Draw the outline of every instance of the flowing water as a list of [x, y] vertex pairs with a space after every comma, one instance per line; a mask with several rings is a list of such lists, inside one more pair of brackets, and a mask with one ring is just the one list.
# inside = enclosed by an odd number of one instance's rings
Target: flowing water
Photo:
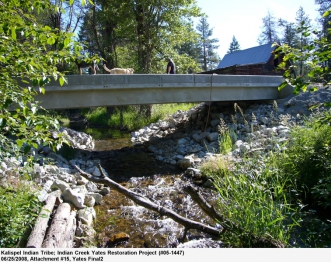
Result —
[[[182, 189], [187, 182], [182, 177], [182, 173], [176, 167], [160, 163], [147, 153], [142, 146], [135, 146], [130, 141], [130, 135], [103, 129], [79, 130], [92, 135], [95, 141], [94, 157], [101, 159], [101, 164], [108, 174], [110, 178], [131, 190], [145, 196], [155, 203], [168, 208], [187, 218], [210, 225], [215, 227], [215, 222], [208, 217], [203, 212]], [[99, 246], [105, 247], [148, 248], [183, 246], [180, 242], [183, 242], [184, 227], [171, 219], [137, 205], [131, 200], [113, 189], [109, 194], [103, 197], [102, 205], [96, 206], [97, 218], [95, 226]], [[184, 246], [193, 247], [220, 247], [220, 242], [211, 240], [210, 236], [194, 230], [189, 230], [187, 234]], [[210, 203], [217, 200], [215, 193], [211, 190], [204, 189], [201, 193]]]

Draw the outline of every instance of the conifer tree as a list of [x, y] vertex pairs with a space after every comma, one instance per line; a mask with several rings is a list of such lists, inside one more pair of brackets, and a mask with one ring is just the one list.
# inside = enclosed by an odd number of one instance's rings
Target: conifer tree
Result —
[[268, 14], [262, 20], [263, 22], [262, 31], [258, 39], [258, 43], [261, 45], [269, 43], [279, 42], [279, 38], [277, 34], [277, 22], [274, 16], [268, 11]]
[[233, 36], [232, 41], [230, 44], [230, 46], [227, 52], [228, 54], [231, 53], [238, 51], [241, 49], [239, 43], [235, 37], [236, 36]]
[[202, 70], [206, 71], [214, 69], [220, 59], [215, 51], [219, 46], [214, 44], [216, 44], [220, 41], [216, 38], [211, 38], [213, 31], [214, 30], [209, 28], [209, 24], [206, 17], [201, 17], [200, 22], [197, 26], [197, 29], [200, 35], [200, 45], [201, 51], [200, 56], [201, 60], [200, 62], [202, 66]]

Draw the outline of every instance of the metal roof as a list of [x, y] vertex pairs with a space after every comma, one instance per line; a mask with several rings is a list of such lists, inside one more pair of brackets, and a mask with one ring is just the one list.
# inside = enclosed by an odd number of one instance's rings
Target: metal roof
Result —
[[236, 65], [241, 65], [258, 64], [265, 63], [270, 59], [271, 53], [271, 52], [275, 50], [276, 47], [272, 47], [272, 43], [267, 44], [243, 50], [238, 51], [228, 54], [226, 54], [217, 67], [217, 69], [224, 68]]

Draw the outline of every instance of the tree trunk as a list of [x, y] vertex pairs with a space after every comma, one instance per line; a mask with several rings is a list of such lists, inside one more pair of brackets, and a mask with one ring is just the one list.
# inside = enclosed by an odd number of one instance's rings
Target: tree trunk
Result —
[[153, 105], [151, 104], [147, 104], [149, 105], [140, 105], [140, 108], [139, 113], [144, 116], [147, 117], [149, 117], [149, 119], [152, 115], [152, 107]]
[[66, 232], [68, 222], [70, 214], [70, 205], [67, 203], [61, 203], [58, 207], [54, 217], [51, 224], [50, 228], [42, 245], [42, 248], [58, 248], [61, 244], [63, 242], [64, 236]]
[[112, 106], [110, 107], [106, 107], [106, 109], [108, 117], [109, 117], [113, 114], [115, 113], [117, 107], [116, 106]]
[[46, 231], [48, 226], [48, 222], [54, 208], [55, 202], [57, 197], [54, 195], [49, 195], [46, 201], [46, 205], [44, 205], [40, 213], [33, 229], [29, 237], [26, 248], [40, 248], [45, 237]]

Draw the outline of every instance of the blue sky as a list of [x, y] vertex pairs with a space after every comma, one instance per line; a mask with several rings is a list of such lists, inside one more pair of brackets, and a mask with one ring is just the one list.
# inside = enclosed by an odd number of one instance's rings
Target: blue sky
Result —
[[210, 28], [213, 28], [213, 38], [217, 38], [219, 41], [218, 53], [221, 59], [226, 53], [229, 48], [233, 36], [235, 36], [239, 43], [242, 50], [259, 45], [258, 44], [257, 40], [262, 30], [262, 18], [266, 16], [270, 12], [274, 17], [283, 19], [294, 22], [299, 7], [302, 6], [305, 12], [316, 25], [315, 20], [319, 15], [318, 10], [318, 5], [315, 5], [315, 0], [196, 0], [197, 4], [208, 17], [207, 18]]

